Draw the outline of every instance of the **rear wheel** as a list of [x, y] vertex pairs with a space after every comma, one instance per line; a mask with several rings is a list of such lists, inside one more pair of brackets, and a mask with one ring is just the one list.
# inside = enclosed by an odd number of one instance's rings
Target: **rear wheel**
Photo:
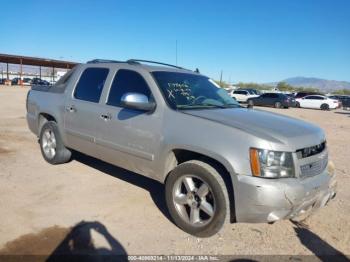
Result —
[[40, 142], [41, 152], [45, 160], [51, 164], [59, 164], [68, 162], [71, 158], [71, 151], [65, 147], [61, 138], [58, 128], [57, 123], [52, 121], [49, 121], [44, 124], [41, 130], [40, 135]]
[[251, 108], [254, 106], [254, 101], [252, 100], [248, 100], [248, 107]]
[[274, 108], [281, 108], [281, 103], [279, 102], [275, 102], [274, 106], [276, 107]]
[[325, 111], [328, 110], [329, 110], [329, 105], [327, 104], [322, 104], [320, 108], [320, 109]]
[[199, 237], [210, 237], [220, 230], [229, 214], [229, 200], [227, 190], [224, 181], [218, 172], [210, 165], [201, 161], [193, 160], [181, 164], [172, 171], [166, 181], [166, 201], [170, 214], [176, 225], [186, 232]]

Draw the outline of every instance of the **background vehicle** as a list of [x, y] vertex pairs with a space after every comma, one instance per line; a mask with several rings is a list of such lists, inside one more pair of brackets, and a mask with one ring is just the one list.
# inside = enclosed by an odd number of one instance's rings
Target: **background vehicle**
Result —
[[19, 85], [20, 83], [20, 78], [16, 77], [17, 78], [13, 78], [11, 81], [11, 85]]
[[345, 109], [349, 108], [350, 106], [349, 107], [350, 101], [350, 96], [348, 95], [331, 95], [327, 97], [333, 99], [335, 99], [342, 103], [338, 106], [341, 107], [341, 106]]
[[28, 86], [32, 85], [31, 84], [31, 80], [33, 79], [29, 78], [23, 78], [23, 85]]
[[307, 96], [304, 96], [306, 97], [296, 99], [297, 105], [297, 107], [308, 108], [318, 109], [325, 110], [334, 109], [339, 107], [339, 101], [334, 99], [331, 99], [325, 96], [319, 95], [311, 95]]
[[247, 90], [233, 90], [230, 94], [230, 96], [235, 98], [236, 101], [246, 103], [249, 98], [258, 97], [258, 95], [254, 94], [251, 92]]
[[304, 97], [310, 95], [323, 95], [322, 93], [312, 92], [298, 92], [296, 93], [295, 93], [294, 97], [295, 99]]
[[342, 101], [342, 106], [344, 110], [350, 110], [350, 97], [346, 98], [348, 99], [344, 99], [340, 100]]
[[50, 164], [61, 164], [70, 160], [73, 150], [98, 158], [104, 161], [157, 180], [165, 185], [165, 198], [169, 212], [175, 223], [186, 232], [201, 237], [208, 237], [219, 231], [225, 221], [238, 222], [274, 222], [281, 219], [293, 219], [304, 213], [324, 206], [335, 194], [334, 178], [327, 169], [328, 157], [324, 132], [318, 127], [308, 123], [276, 114], [243, 108], [212, 80], [198, 73], [175, 66], [154, 62], [157, 66], [144, 65], [142, 60], [131, 60], [124, 62], [95, 60], [85, 64], [80, 64], [66, 74], [53, 86], [33, 86], [27, 97], [27, 122], [30, 129], [39, 138], [41, 151], [44, 159]]
[[288, 108], [291, 106], [295, 106], [296, 104], [294, 98], [289, 97], [286, 95], [279, 93], [265, 93], [257, 97], [253, 98], [249, 98], [247, 102], [249, 107], [251, 107], [255, 105], [258, 106], [272, 106], [276, 108]]
[[47, 81], [39, 78], [34, 78], [31, 80], [31, 84], [34, 85], [49, 85], [51, 84]]

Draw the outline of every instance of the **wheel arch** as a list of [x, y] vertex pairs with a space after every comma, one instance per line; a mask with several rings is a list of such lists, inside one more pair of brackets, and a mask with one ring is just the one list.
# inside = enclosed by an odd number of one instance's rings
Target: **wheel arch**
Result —
[[230, 168], [228, 162], [222, 159], [218, 160], [218, 159], [208, 154], [190, 150], [186, 149], [176, 148], [177, 149], [172, 149], [166, 160], [166, 170], [165, 175], [163, 181], [165, 183], [171, 171], [177, 166], [182, 163], [192, 160], [198, 160], [206, 163], [212, 166], [220, 175], [223, 179], [225, 183], [226, 188], [228, 192], [230, 207], [230, 222], [232, 223], [236, 221], [235, 210], [235, 203], [234, 196], [233, 181], [231, 177], [232, 168]]
[[38, 115], [38, 136], [40, 133], [41, 129], [45, 123], [49, 121], [53, 121], [57, 123], [57, 121], [55, 117], [51, 114], [43, 112], [40, 112]]

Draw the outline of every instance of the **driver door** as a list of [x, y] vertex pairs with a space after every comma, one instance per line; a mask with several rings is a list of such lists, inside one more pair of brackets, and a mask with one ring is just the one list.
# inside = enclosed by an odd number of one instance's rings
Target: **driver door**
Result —
[[126, 108], [121, 105], [121, 97], [127, 93], [137, 93], [146, 95], [151, 101], [153, 97], [149, 87], [142, 75], [136, 71], [123, 69], [119, 69], [116, 73], [105, 101], [101, 105], [101, 114], [100, 123], [97, 128], [97, 135], [96, 142], [99, 148], [101, 158], [105, 161], [135, 172], [155, 176], [152, 172], [154, 169], [155, 161], [158, 157], [157, 153], [161, 138], [160, 115], [156, 109], [153, 113], [132, 109]]

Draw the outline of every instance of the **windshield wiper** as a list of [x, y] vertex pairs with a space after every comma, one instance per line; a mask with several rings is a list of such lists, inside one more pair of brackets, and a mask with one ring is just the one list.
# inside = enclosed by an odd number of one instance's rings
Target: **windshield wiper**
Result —
[[196, 103], [198, 104], [184, 105], [179, 105], [178, 108], [218, 108], [222, 109], [231, 108], [237, 108], [242, 106], [235, 104], [230, 104], [220, 105], [212, 103]]

